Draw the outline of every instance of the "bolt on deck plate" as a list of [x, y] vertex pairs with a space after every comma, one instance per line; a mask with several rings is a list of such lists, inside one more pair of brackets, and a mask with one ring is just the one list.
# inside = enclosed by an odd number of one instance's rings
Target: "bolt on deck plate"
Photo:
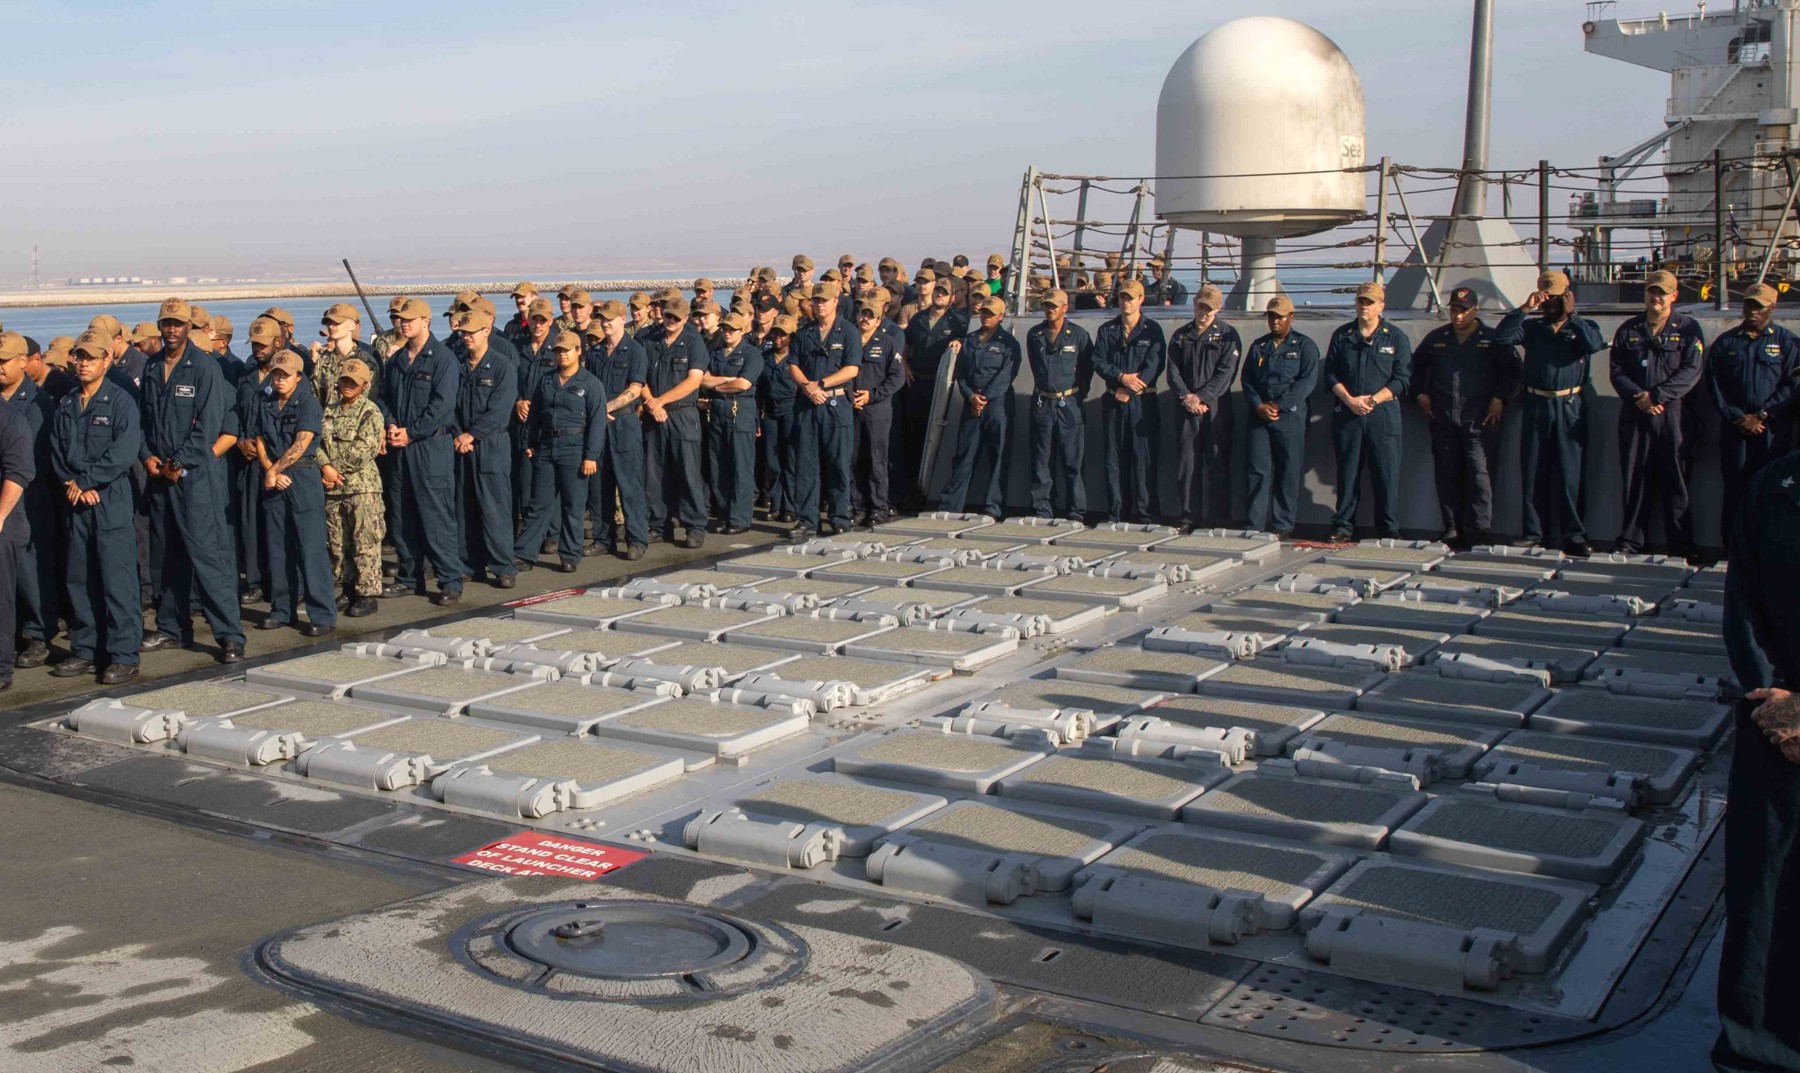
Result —
[[1496, 682], [1441, 677], [1428, 669], [1390, 674], [1385, 680], [1356, 699], [1355, 708], [1360, 711], [1507, 727], [1523, 727], [1528, 715], [1552, 697], [1550, 691], [1528, 683]]
[[1236, 728], [1252, 731], [1256, 734], [1256, 756], [1281, 756], [1289, 742], [1326, 717], [1326, 712], [1320, 708], [1299, 707], [1207, 696], [1171, 696], [1150, 707], [1145, 714], [1189, 727], [1225, 731]]
[[1079, 809], [1164, 820], [1174, 819], [1185, 804], [1230, 776], [1228, 768], [1169, 761], [1126, 759], [1067, 750], [998, 781], [998, 791], [1002, 797], [1022, 799]]
[[689, 699], [674, 699], [658, 705], [639, 708], [601, 718], [591, 728], [592, 734], [696, 751], [705, 755], [737, 756], [809, 729], [811, 716], [782, 709], [766, 709]]
[[1370, 849], [1380, 848], [1393, 828], [1421, 807], [1429, 797], [1421, 791], [1361, 785], [1342, 781], [1297, 777], [1276, 777], [1252, 772], [1238, 775], [1201, 796], [1182, 810], [1183, 821], [1214, 828], [1226, 828], [1297, 840]]
[[1563, 878], [1605, 886], [1613, 882], [1644, 838], [1645, 824], [1617, 811], [1564, 809], [1505, 803], [1452, 793], [1433, 800], [1389, 836], [1389, 853], [1481, 868]]
[[1709, 748], [1722, 735], [1731, 718], [1731, 710], [1723, 705], [1697, 701], [1663, 700], [1621, 695], [1591, 687], [1565, 689], [1531, 716], [1530, 729], [1639, 741], [1701, 749]]
[[922, 730], [896, 732], [855, 744], [833, 757], [833, 770], [841, 774], [982, 794], [989, 793], [998, 781], [1052, 754], [1050, 748], [1019, 745], [998, 738], [972, 737]]
[[661, 703], [664, 698], [648, 692], [602, 687], [569, 680], [535, 685], [526, 689], [472, 702], [466, 712], [469, 717], [550, 730], [575, 735], [587, 734], [598, 719], [620, 712]]

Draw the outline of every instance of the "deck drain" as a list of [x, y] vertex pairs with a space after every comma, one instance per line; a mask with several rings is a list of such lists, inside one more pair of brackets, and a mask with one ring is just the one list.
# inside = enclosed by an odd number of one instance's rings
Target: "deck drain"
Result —
[[463, 946], [475, 963], [512, 983], [562, 993], [604, 993], [607, 997], [641, 999], [726, 996], [770, 985], [798, 970], [806, 961], [805, 943], [785, 931], [685, 905], [643, 900], [559, 904], [487, 919], [468, 934]]

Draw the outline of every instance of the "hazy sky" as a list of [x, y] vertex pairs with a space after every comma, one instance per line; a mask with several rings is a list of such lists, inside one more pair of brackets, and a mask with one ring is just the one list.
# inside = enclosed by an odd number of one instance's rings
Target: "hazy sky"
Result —
[[[1311, 23], [1335, 40], [1360, 71], [1367, 101], [1369, 158], [1452, 166], [1460, 156], [1470, 5], [1442, 0], [1206, 0], [918, 2], [613, 4], [186, 0], [182, 3], [0, 2], [9, 40], [0, 115], [0, 288], [23, 281], [31, 244], [42, 246], [44, 275], [327, 273], [346, 255], [371, 274], [736, 270], [804, 248], [819, 257], [983, 253], [1007, 246], [1023, 169], [1144, 176], [1153, 170], [1155, 103], [1166, 69], [1194, 38], [1234, 16], [1277, 13]], [[1526, 167], [1541, 157], [1580, 167], [1660, 129], [1667, 76], [1583, 53], [1580, 0], [1500, 0], [1493, 164]], [[1625, 1], [1622, 16], [1653, 14], [1661, 0]]]

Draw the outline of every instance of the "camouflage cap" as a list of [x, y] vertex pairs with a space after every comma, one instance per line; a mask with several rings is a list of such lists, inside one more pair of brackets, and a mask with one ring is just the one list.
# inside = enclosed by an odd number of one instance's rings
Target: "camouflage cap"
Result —
[[428, 305], [424, 300], [416, 298], [408, 298], [394, 314], [403, 320], [428, 319], [432, 316]]
[[[158, 323], [173, 321], [184, 323], [190, 322], [192, 314], [192, 309], [186, 301], [177, 297], [172, 297], [164, 300], [159, 308]], [[116, 329], [118, 322], [109, 316], [107, 318]], [[94, 330], [94, 325], [91, 321], [89, 330]], [[114, 330], [113, 335], [119, 334]]]
[[1679, 288], [1678, 281], [1674, 274], [1663, 270], [1650, 272], [1646, 277], [1645, 284], [1645, 291], [1659, 291], [1670, 296], [1677, 295]]
[[523, 281], [515, 286], [511, 292], [510, 296], [514, 298], [524, 297], [529, 298], [537, 296], [538, 292], [538, 288], [534, 283]]
[[329, 324], [334, 324], [347, 322], [360, 323], [360, 314], [354, 306], [349, 303], [341, 302], [329, 306], [322, 315], [322, 323]]
[[722, 316], [720, 322], [720, 330], [725, 331], [736, 331], [740, 332], [747, 331], [750, 327], [749, 322], [742, 313], [730, 312]]
[[627, 307], [632, 310], [641, 310], [647, 308], [650, 303], [650, 296], [644, 292], [640, 291], [632, 294], [627, 301]]
[[495, 320], [491, 313], [477, 309], [469, 309], [460, 313], [452, 322], [452, 326], [456, 331], [473, 332], [491, 328]]
[[1569, 277], [1561, 271], [1551, 270], [1540, 274], [1537, 283], [1537, 290], [1550, 297], [1560, 296], [1568, 291], [1570, 287]]
[[542, 297], [536, 297], [531, 300], [527, 307], [527, 318], [535, 320], [551, 321], [555, 319], [555, 311], [549, 299]]
[[791, 315], [784, 314], [776, 318], [770, 329], [771, 333], [779, 332], [785, 335], [791, 336], [797, 333], [799, 327], [797, 318]]
[[551, 344], [552, 349], [562, 353], [574, 352], [579, 353], [583, 348], [584, 344], [578, 335], [573, 332], [565, 331], [558, 334]]
[[691, 310], [688, 301], [678, 293], [663, 301], [663, 309], [665, 314], [672, 314], [682, 318], [689, 317]]
[[284, 348], [276, 352], [269, 364], [271, 372], [280, 371], [299, 376], [304, 375], [304, 362], [300, 355], [289, 349]]
[[295, 321], [291, 313], [280, 307], [272, 307], [262, 314], [271, 317], [291, 333], [295, 327]]
[[90, 328], [75, 339], [70, 349], [74, 355], [95, 358], [110, 357], [112, 339], [100, 332]]
[[625, 318], [629, 312], [627, 305], [615, 299], [600, 303], [595, 310], [596, 318], [606, 320]]
[[1760, 283], [1752, 286], [1745, 291], [1742, 299], [1746, 302], [1753, 302], [1758, 305], [1766, 308], [1775, 306], [1778, 300], [1778, 293], [1776, 288], [1765, 283]]
[[264, 316], [259, 316], [252, 321], [248, 329], [248, 339], [254, 344], [276, 345], [279, 341], [281, 336], [280, 325], [271, 318]]
[[[131, 329], [128, 335], [128, 341], [134, 345], [159, 338], [159, 333], [155, 322], [140, 322]], [[72, 345], [72, 337], [58, 337], [62, 338], [69, 338]]]
[[[91, 319], [88, 328], [102, 333], [110, 339], [125, 333], [121, 324], [112, 314], [100, 314]], [[185, 314], [176, 319], [186, 320], [187, 316]]]
[[234, 335], [234, 325], [229, 318], [221, 314], [214, 314], [211, 319], [211, 329], [215, 335], [230, 337]]
[[17, 333], [0, 331], [0, 361], [8, 361], [16, 358], [21, 359], [26, 357], [28, 353], [28, 347], [23, 336]]
[[1224, 299], [1222, 291], [1217, 285], [1208, 284], [1199, 288], [1195, 293], [1194, 304], [1215, 311], [1222, 309]]
[[359, 358], [349, 358], [342, 363], [339, 372], [339, 381], [348, 379], [364, 387], [369, 386], [373, 379], [373, 371], [368, 364]]
[[1295, 310], [1293, 303], [1287, 295], [1277, 295], [1270, 299], [1265, 308], [1266, 313], [1282, 316], [1288, 316], [1293, 314]]

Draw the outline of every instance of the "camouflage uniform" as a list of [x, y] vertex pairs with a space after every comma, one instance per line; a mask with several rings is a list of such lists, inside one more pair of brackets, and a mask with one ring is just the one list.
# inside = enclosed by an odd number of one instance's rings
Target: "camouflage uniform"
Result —
[[[356, 340], [352, 353], [343, 355], [329, 345], [320, 346], [313, 360], [312, 389], [327, 413], [337, 408], [339, 399], [338, 383], [344, 362], [354, 358], [364, 361], [378, 375], [384, 365], [367, 346]], [[371, 384], [365, 391], [365, 397], [374, 396], [377, 384]]]
[[382, 590], [381, 545], [386, 532], [381, 478], [375, 464], [384, 434], [384, 421], [378, 408], [365, 396], [346, 406], [337, 404], [324, 412], [322, 441], [317, 456], [320, 466], [330, 465], [344, 477], [344, 485], [326, 491], [326, 530], [328, 547], [338, 585], [353, 586], [356, 596], [379, 596]]
[[384, 366], [388, 358], [403, 345], [403, 340], [397, 330], [389, 329], [378, 333], [375, 338], [372, 349], [376, 357], [381, 361], [372, 367], [378, 370]]

